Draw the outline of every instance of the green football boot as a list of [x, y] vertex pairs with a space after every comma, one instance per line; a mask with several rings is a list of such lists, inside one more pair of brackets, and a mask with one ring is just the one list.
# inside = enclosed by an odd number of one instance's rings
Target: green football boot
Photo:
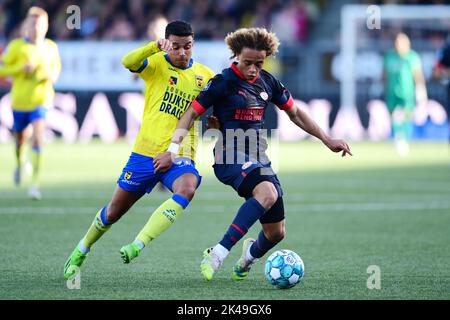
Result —
[[240, 281], [246, 278], [247, 277], [252, 265], [258, 260], [256, 259], [252, 260], [254, 261], [248, 262], [246, 259], [246, 254], [248, 251], [250, 247], [256, 240], [251, 238], [247, 238], [243, 243], [242, 255], [241, 256], [234, 266], [233, 269], [232, 275], [232, 279], [236, 281]]
[[139, 245], [135, 243], [131, 243], [122, 247], [120, 250], [121, 257], [123, 261], [123, 263], [127, 264], [129, 263], [135, 258], [139, 256], [141, 249]]
[[204, 257], [200, 265], [201, 272], [205, 280], [208, 281], [212, 280], [214, 273], [218, 270], [222, 263], [221, 259], [213, 252], [213, 248], [207, 248], [203, 253], [203, 257]]
[[87, 253], [85, 254], [80, 251], [77, 244], [77, 246], [73, 251], [67, 260], [64, 267], [64, 278], [68, 280], [75, 276], [87, 256]]

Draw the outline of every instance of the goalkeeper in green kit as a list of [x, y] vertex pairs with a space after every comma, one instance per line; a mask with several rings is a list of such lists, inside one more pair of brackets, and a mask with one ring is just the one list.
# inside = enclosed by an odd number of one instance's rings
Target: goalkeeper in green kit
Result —
[[417, 52], [411, 49], [411, 44], [407, 35], [403, 33], [399, 33], [396, 37], [395, 42], [395, 48], [387, 52], [384, 57], [385, 101], [391, 115], [393, 135], [397, 151], [401, 155], [407, 155], [409, 152], [409, 141], [411, 140], [413, 131], [413, 116], [416, 103], [422, 103], [427, 101], [427, 94], [420, 56]]

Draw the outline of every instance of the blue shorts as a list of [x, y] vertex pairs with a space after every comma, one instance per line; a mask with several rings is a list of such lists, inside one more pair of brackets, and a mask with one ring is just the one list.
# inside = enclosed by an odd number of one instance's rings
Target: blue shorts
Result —
[[38, 119], [45, 119], [46, 114], [48, 110], [45, 106], [40, 106], [38, 107], [32, 111], [14, 111], [13, 109], [13, 120], [14, 118], [13, 131], [16, 132], [20, 132], [24, 130], [29, 124]]
[[[224, 164], [215, 163], [213, 166], [216, 177], [223, 183], [230, 186], [238, 192], [239, 196], [246, 198], [250, 198], [254, 187], [262, 181], [267, 181], [272, 182], [277, 190], [279, 197], [282, 197], [283, 193], [280, 182], [279, 182], [278, 178], [271, 167], [271, 163], [264, 164], [256, 160], [252, 159], [247, 155], [245, 155], [245, 164], [234, 163], [228, 164], [224, 163]], [[250, 178], [245, 181], [249, 183], [243, 183], [247, 176]]]
[[193, 173], [198, 179], [197, 188], [198, 188], [201, 182], [201, 177], [195, 167], [195, 163], [190, 158], [176, 158], [172, 166], [168, 171], [160, 173], [154, 173], [153, 158], [142, 155], [136, 153], [132, 153], [117, 182], [120, 187], [127, 191], [141, 196], [146, 193], [150, 193], [154, 187], [159, 182], [161, 182], [173, 193], [172, 185], [177, 178], [186, 173]]

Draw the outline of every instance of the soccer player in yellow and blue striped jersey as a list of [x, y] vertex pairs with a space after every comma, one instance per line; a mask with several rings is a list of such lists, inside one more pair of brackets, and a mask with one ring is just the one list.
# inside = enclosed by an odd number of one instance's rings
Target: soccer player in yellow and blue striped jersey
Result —
[[33, 199], [41, 199], [39, 188], [39, 173], [41, 153], [45, 128], [45, 115], [54, 98], [54, 92], [53, 85], [59, 75], [61, 68], [61, 64], [57, 46], [52, 40], [45, 38], [48, 30], [48, 16], [46, 11], [38, 7], [31, 7], [24, 22], [23, 28], [24, 38], [15, 39], [9, 43], [1, 58], [0, 71], [0, 77], [12, 77], [11, 97], [14, 121], [13, 130], [15, 134], [17, 167], [15, 171], [14, 178], [16, 185], [20, 185], [23, 160], [23, 148], [27, 135], [27, 129], [31, 123], [33, 129], [32, 138], [32, 149], [31, 158], [33, 167], [32, 184], [29, 190], [29, 196]]
[[152, 42], [125, 55], [122, 60], [123, 65], [131, 71], [139, 74], [146, 83], [146, 91], [145, 104], [142, 122], [132, 153], [119, 178], [112, 199], [108, 205], [99, 210], [90, 228], [67, 260], [64, 269], [64, 277], [69, 280], [74, 276], [85, 259], [92, 245], [138, 200], [146, 193], [150, 193], [157, 182], [162, 182], [174, 195], [154, 211], [147, 223], [132, 243], [121, 248], [120, 253], [124, 264], [138, 256], [143, 248], [169, 228], [181, 216], [191, 200], [202, 179], [195, 167], [194, 159], [198, 136], [197, 130], [193, 129], [189, 131], [188, 136], [171, 168], [164, 172], [155, 170], [158, 164], [154, 157], [170, 148], [172, 135], [180, 118], [196, 97], [214, 75], [209, 68], [192, 60], [193, 34], [190, 24], [183, 21], [173, 21], [166, 26], [165, 39]]

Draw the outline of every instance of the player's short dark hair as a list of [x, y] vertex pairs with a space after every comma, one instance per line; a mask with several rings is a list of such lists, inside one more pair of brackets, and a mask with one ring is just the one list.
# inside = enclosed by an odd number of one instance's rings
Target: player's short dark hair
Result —
[[195, 35], [190, 24], [184, 21], [180, 20], [176, 20], [171, 22], [166, 26], [165, 33], [165, 38], [168, 39], [170, 35], [180, 36], [182, 37], [191, 36]]

